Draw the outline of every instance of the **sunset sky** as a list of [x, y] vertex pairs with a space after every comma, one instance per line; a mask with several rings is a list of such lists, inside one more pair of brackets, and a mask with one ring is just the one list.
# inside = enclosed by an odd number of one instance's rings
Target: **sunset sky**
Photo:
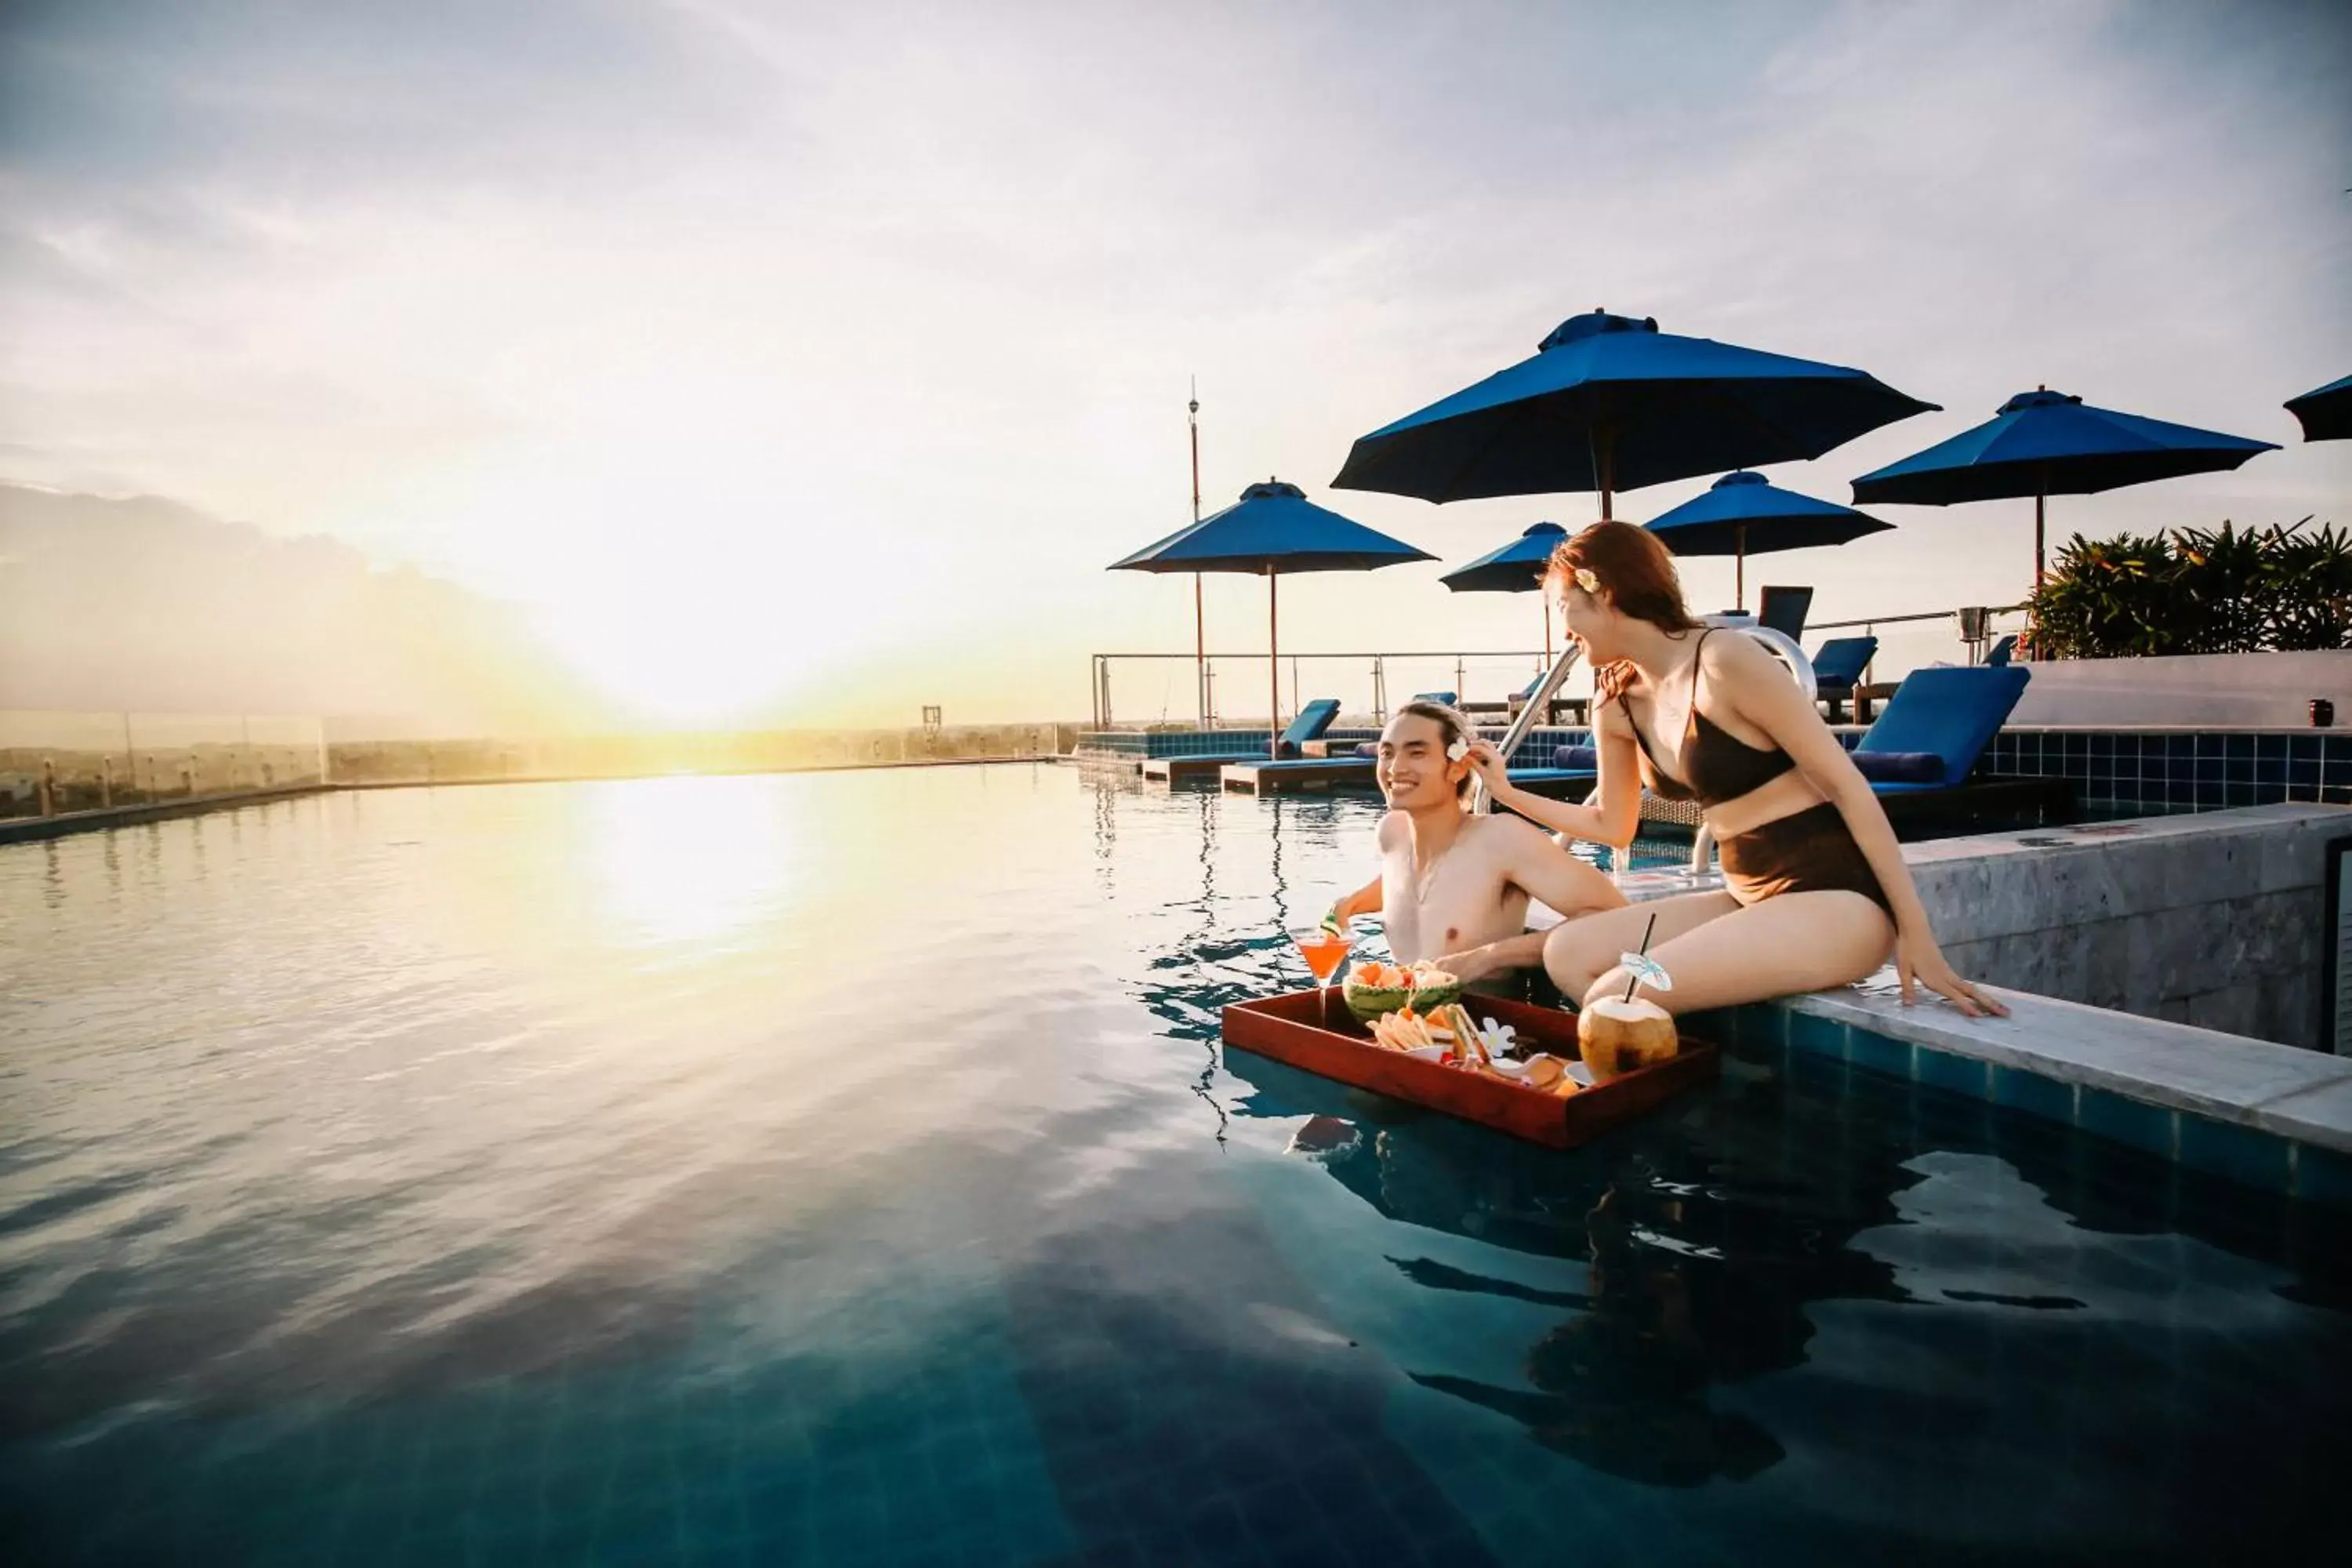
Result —
[[[1583, 521], [1590, 497], [1449, 505], [1328, 490], [1353, 437], [1527, 354], [1559, 319], [1601, 304], [1686, 333], [1858, 366], [1944, 408], [1771, 477], [1840, 501], [1853, 475], [1956, 433], [2038, 383], [2110, 406], [2281, 443], [2240, 472], [2052, 503], [2053, 530], [2352, 518], [2352, 442], [2305, 447], [2280, 402], [2352, 370], [2352, 10], [2338, 3], [1570, 5], [757, 5], [748, 0], [405, 0], [405, 4], [30, 3], [0, 7], [0, 481], [170, 498], [284, 535], [322, 532], [518, 604], [567, 656], [653, 717], [912, 722], [921, 702], [969, 720], [1082, 716], [1091, 649], [1191, 647], [1190, 582], [1101, 570], [1190, 516], [1183, 400], [1199, 377], [1207, 508], [1269, 474], [1456, 563], [1543, 518]], [[2031, 579], [2031, 503], [1883, 510], [1895, 533], [1752, 567], [1749, 577], [1816, 584], [1816, 618], [2015, 600]], [[1530, 646], [1535, 600], [1449, 596], [1426, 565], [1287, 587], [1285, 641], [1304, 648]], [[1264, 647], [1264, 584], [1210, 580], [1212, 645]], [[1711, 476], [1622, 497], [1619, 515], [1644, 519], [1702, 489]], [[1705, 608], [1730, 599], [1728, 561], [1686, 568]]]

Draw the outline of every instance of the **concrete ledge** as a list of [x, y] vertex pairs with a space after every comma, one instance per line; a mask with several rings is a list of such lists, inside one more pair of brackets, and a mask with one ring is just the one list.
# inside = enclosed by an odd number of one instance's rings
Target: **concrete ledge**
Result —
[[172, 800], [66, 813], [44, 817], [28, 817], [0, 820], [0, 845], [58, 838], [79, 832], [152, 823], [335, 791], [340, 785], [310, 784], [262, 789], [222, 792]]
[[1927, 1048], [2104, 1090], [2142, 1102], [2263, 1131], [2341, 1152], [2352, 1152], [2352, 1059], [1988, 986], [2012, 1010], [2010, 1017], [1969, 1019], [1937, 997], [1904, 1006], [1890, 970], [1857, 986], [1787, 999], [1780, 1005], [1797, 1016], [1823, 1019]]

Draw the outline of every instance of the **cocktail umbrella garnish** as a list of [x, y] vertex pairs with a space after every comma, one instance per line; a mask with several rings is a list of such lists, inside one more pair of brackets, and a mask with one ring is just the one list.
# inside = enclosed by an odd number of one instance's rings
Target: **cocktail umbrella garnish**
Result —
[[1671, 977], [1662, 965], [1646, 957], [1646, 950], [1654, 930], [1656, 913], [1652, 910], [1638, 952], [1621, 953], [1621, 965], [1629, 973], [1629, 983], [1624, 1000], [1631, 1002], [1639, 984], [1647, 984], [1656, 990], [1668, 991], [1672, 989]]

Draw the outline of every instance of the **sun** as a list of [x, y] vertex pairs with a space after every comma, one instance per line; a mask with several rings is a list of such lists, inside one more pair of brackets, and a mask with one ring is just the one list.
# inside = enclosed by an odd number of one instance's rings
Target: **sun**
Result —
[[638, 723], [657, 728], [715, 729], [768, 721], [800, 690], [820, 683], [838, 664], [849, 626], [837, 605], [800, 603], [764, 574], [740, 579], [722, 572], [688, 573], [673, 568], [650, 571], [635, 580], [582, 586], [540, 607], [536, 621], [552, 647]]

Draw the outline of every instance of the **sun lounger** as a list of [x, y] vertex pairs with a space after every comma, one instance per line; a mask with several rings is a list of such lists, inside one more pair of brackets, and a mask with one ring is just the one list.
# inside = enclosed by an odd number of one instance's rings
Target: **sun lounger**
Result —
[[2029, 679], [2029, 669], [2016, 664], [2000, 667], [1942, 667], [1916, 669], [1900, 683], [1885, 710], [1854, 749], [1855, 762], [1882, 796], [1955, 789], [1967, 780], [1992, 738], [2012, 712]]
[[1539, 674], [1518, 691], [1512, 693], [1500, 702], [1477, 702], [1465, 701], [1458, 704], [1459, 710], [1467, 715], [1492, 714], [1514, 715], [1533, 694], [1541, 682], [1543, 677]]
[[1843, 723], [1843, 703], [1853, 696], [1856, 685], [1879, 646], [1874, 635], [1828, 639], [1811, 658], [1817, 687], [1817, 699], [1826, 704], [1828, 722]]
[[1360, 755], [1319, 759], [1228, 762], [1217, 771], [1222, 788], [1256, 795], [1327, 792], [1334, 788], [1376, 788], [1373, 760]]
[[1801, 641], [1814, 591], [1811, 587], [1768, 585], [1760, 588], [1757, 618], [1757, 624], [1779, 632], [1795, 641]]
[[1983, 663], [1987, 668], [2000, 668], [2008, 666], [2011, 662], [2020, 636], [2012, 632], [2002, 637], [1989, 650]]
[[[1265, 758], [1265, 746], [1246, 748], [1236, 747], [1215, 752], [1147, 759], [1142, 767], [1143, 778], [1173, 784], [1188, 779], [1212, 779], [1225, 763]], [[1283, 756], [1300, 757], [1305, 743], [1320, 738], [1339, 715], [1340, 704], [1335, 700], [1322, 699], [1305, 705], [1280, 738]]]

